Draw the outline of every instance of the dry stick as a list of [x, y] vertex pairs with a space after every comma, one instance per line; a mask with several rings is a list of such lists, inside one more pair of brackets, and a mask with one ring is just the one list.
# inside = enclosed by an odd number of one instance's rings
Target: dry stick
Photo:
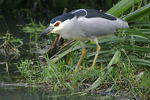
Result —
[[62, 15], [66, 14], [67, 12], [67, 8], [64, 8], [63, 14]]
[[[47, 52], [45, 55], [50, 53], [51, 54], [54, 48], [56, 43], [58, 42], [56, 41], [59, 41], [61, 37], [60, 36], [58, 33], [51, 47]], [[67, 10], [67, 8], [64, 8], [63, 14], [61, 15], [66, 14]]]
[[[144, 55], [144, 60], [146, 58], [147, 54], [146, 52]], [[149, 48], [149, 43], [147, 47]]]
[[[18, 55], [20, 53], [15, 49], [15, 51]], [[8, 41], [12, 44], [10, 45], [16, 46], [10, 41]]]
[[6, 71], [8, 74], [9, 76], [8, 64], [6, 61]]
[[6, 45], [6, 40], [0, 47], [0, 48], [4, 47], [5, 43]]
[[9, 64], [16, 56], [15, 54], [9, 61]]
[[7, 71], [9, 76], [8, 64], [7, 62], [1, 62], [0, 63], [0, 64], [4, 64], [5, 63], [6, 65], [6, 73]]
[[47, 54], [52, 53], [52, 52], [57, 40], [58, 40], [59, 36], [58, 33], [51, 47], [47, 52]]
[[16, 52], [18, 51], [12, 47], [9, 43], [7, 43], [12, 49], [13, 50]]
[[[12, 48], [12, 51], [13, 49], [16, 53], [18, 51], [10, 45], [10, 44], [6, 42], [6, 44]], [[8, 64], [6, 61], [6, 73], [7, 71], [9, 76]], [[13, 58], [14, 60], [15, 55]], [[9, 62], [10, 62], [10, 61], [9, 60]]]

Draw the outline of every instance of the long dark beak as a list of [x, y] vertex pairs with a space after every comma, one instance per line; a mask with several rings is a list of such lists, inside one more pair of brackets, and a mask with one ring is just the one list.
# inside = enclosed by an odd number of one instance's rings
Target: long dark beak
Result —
[[52, 32], [53, 28], [54, 30], [53, 26], [50, 26], [42, 32], [38, 37], [38, 38], [45, 34], [50, 33], [48, 32]]

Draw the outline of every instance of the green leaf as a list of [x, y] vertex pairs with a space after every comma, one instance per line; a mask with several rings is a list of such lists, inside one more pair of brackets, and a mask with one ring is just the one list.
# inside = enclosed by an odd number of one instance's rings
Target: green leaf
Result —
[[[105, 79], [108, 74], [112, 71], [113, 67], [109, 67], [114, 64], [115, 64], [119, 61], [121, 54], [121, 52], [120, 51], [116, 51], [113, 57], [106, 68], [103, 70], [105, 70], [102, 75], [102, 77], [100, 76], [89, 88], [84, 91], [88, 91], [93, 89], [100, 85], [103, 79]], [[105, 72], [106, 70], [106, 74]]]
[[139, 21], [135, 22], [135, 23], [130, 25], [130, 27], [139, 27], [146, 26], [150, 26], [150, 21]]
[[[126, 16], [125, 17], [124, 19], [129, 22], [136, 21], [137, 21], [141, 18], [145, 16], [145, 15], [150, 13], [150, 4], [147, 4], [147, 5], [131, 13]], [[131, 1], [133, 0], [129, 0]]]
[[128, 29], [127, 31], [126, 29], [126, 34], [135, 35], [145, 38], [150, 40], [150, 37], [149, 37], [140, 31], [139, 31], [135, 29]]
[[132, 63], [136, 63], [137, 65], [140, 64], [138, 65], [150, 66], [150, 61], [149, 60], [139, 59], [130, 59]]
[[[103, 56], [102, 55], [110, 54], [114, 54], [112, 52], [114, 51], [110, 50], [106, 50], [105, 51], [101, 51], [100, 50], [99, 55]], [[85, 56], [88, 57], [95, 56], [95, 52], [90, 52], [92, 53], [89, 53]]]
[[150, 34], [150, 29], [135, 29], [139, 31], [140, 31], [145, 34]]
[[130, 8], [135, 4], [143, 0], [123, 0], [121, 1], [114, 6], [106, 12], [110, 14], [111, 14], [117, 17], [123, 12], [124, 12]]
[[141, 47], [133, 46], [124, 46], [124, 49], [127, 50], [132, 50], [133, 51], [134, 50], [136, 52], [149, 53], [150, 52], [150, 48]]
[[[51, 56], [51, 61], [54, 62], [56, 62], [60, 59], [66, 55], [70, 52], [78, 49], [77, 46], [78, 48], [77, 44], [78, 46], [80, 42], [78, 41], [76, 41], [72, 43], [67, 46], [67, 48], [64, 48], [62, 49], [56, 54], [52, 57]], [[72, 48], [75, 46], [76, 46], [76, 48]]]

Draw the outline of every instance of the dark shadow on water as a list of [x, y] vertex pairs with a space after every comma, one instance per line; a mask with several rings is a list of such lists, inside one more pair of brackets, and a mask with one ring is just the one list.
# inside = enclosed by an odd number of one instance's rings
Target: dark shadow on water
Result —
[[[40, 34], [40, 31], [36, 32], [32, 28], [33, 28], [32, 24], [34, 24], [41, 22], [45, 20], [45, 21], [43, 24], [43, 26], [45, 26], [49, 23], [50, 19], [51, 18], [49, 18], [43, 14], [40, 14], [36, 16], [31, 17], [32, 10], [22, 9], [23, 10], [5, 11], [0, 11], [0, 83], [16, 83], [18, 78], [20, 74], [16, 66], [22, 59], [23, 61], [26, 59], [38, 59], [38, 54], [34, 52], [37, 50], [37, 49], [34, 43], [32, 46], [30, 43], [30, 34], [34, 34]], [[3, 45], [7, 39], [6, 33], [7, 34], [9, 33], [10, 35], [10, 40], [17, 39], [21, 39], [21, 40], [23, 44], [19, 47], [17, 48], [19, 51], [19, 55], [15, 55], [17, 54], [12, 50], [12, 47], [10, 50], [6, 50], [11, 47], [7, 46], [9, 45], [2, 47], [2, 43]], [[28, 26], [29, 26], [33, 32], [32, 33], [24, 31], [23, 29]], [[31, 22], [31, 18], [34, 22], [33, 23]], [[18, 46], [17, 43], [16, 46]]]
[[0, 99], [3, 100], [114, 100], [112, 99], [116, 100], [113, 98], [107, 98], [104, 96], [105, 97], [98, 95], [90, 94], [78, 93], [65, 91], [61, 90], [57, 91], [53, 91], [53, 90], [47, 87], [41, 87], [43, 88], [35, 87], [12, 87], [6, 86], [4, 87], [0, 87]]

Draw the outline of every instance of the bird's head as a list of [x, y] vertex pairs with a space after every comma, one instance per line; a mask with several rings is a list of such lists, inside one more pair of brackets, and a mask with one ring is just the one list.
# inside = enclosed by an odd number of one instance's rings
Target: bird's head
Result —
[[64, 27], [64, 26], [67, 27], [67, 25], [65, 25], [69, 22], [67, 21], [71, 19], [75, 16], [74, 15], [67, 13], [67, 14], [59, 16], [56, 17], [51, 20], [49, 27], [42, 32], [38, 37], [38, 38], [43, 35], [49, 33], [60, 33]]
[[58, 33], [59, 31], [59, 29], [60, 31], [63, 25], [62, 22], [58, 20], [59, 21], [53, 22], [55, 23], [50, 23], [49, 27], [42, 32], [38, 37], [38, 38], [43, 35], [49, 33]]

